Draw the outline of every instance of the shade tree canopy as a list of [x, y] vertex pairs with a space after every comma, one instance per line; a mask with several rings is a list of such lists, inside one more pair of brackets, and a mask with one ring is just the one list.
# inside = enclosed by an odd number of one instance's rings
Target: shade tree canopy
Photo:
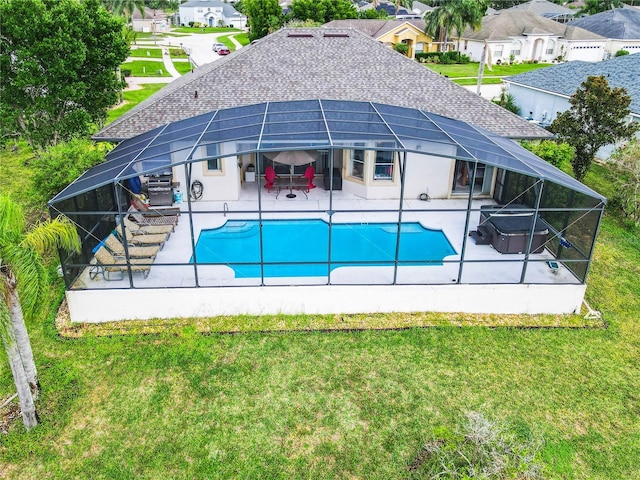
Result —
[[630, 113], [631, 98], [623, 87], [610, 87], [605, 76], [590, 76], [581, 85], [569, 101], [571, 108], [559, 114], [549, 128], [557, 137], [575, 148], [575, 156], [571, 162], [576, 179], [581, 181], [586, 174], [598, 150], [603, 147], [621, 140], [630, 139], [640, 126], [638, 123], [629, 123], [627, 117]]
[[128, 56], [129, 46], [123, 35], [123, 20], [113, 16], [96, 0], [0, 0], [0, 71], [0, 114], [3, 119], [0, 125], [1, 137], [21, 137], [30, 143], [37, 153], [61, 141], [87, 134], [103, 123], [108, 109], [117, 102], [121, 81], [117, 73], [118, 67]]

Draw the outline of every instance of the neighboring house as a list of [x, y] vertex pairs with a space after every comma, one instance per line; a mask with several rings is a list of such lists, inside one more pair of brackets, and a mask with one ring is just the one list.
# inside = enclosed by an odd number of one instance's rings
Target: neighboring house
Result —
[[423, 20], [396, 20], [335, 20], [324, 25], [325, 28], [347, 28], [356, 30], [373, 38], [391, 48], [400, 43], [408, 44], [409, 49], [406, 55], [410, 58], [415, 58], [416, 53], [434, 52], [437, 51], [437, 46], [433, 41], [433, 39], [424, 33], [425, 25]]
[[572, 20], [577, 10], [567, 8], [563, 6], [544, 0], [530, 0], [529, 2], [523, 3], [502, 11], [528, 11], [561, 23], [565, 23]]
[[[97, 133], [93, 139], [118, 143], [103, 162], [85, 173], [49, 202], [52, 213], [63, 213], [82, 225], [82, 252], [61, 260], [72, 321], [193, 316], [438, 311], [510, 313], [559, 313], [579, 310], [586, 287], [586, 280], [605, 198], [521, 147], [514, 139], [551, 137], [548, 132], [389, 49], [367, 35], [349, 29], [303, 28], [280, 30], [180, 78]], [[156, 259], [102, 261], [96, 253], [117, 225], [122, 224], [141, 181], [158, 205], [172, 204], [171, 189], [179, 187], [184, 196], [179, 222], [169, 239], [140, 235], [139, 242], [165, 242]], [[274, 220], [289, 222], [289, 232], [266, 238]], [[204, 245], [203, 237], [220, 228], [227, 241]], [[316, 189], [297, 178], [314, 166]], [[109, 267], [122, 277], [107, 281], [101, 277]], [[309, 219], [325, 227], [319, 232], [309, 229]], [[156, 211], [150, 220], [162, 219], [168, 212]], [[227, 246], [240, 257], [227, 258]], [[364, 235], [373, 228], [376, 238]]]
[[623, 8], [610, 10], [597, 14], [576, 19], [571, 22], [570, 25], [587, 30], [608, 39], [606, 49], [608, 56], [613, 56], [618, 50], [626, 50], [631, 54], [640, 53], [640, 11], [634, 8]]
[[191, 22], [213, 27], [222, 26], [227, 26], [241, 29], [245, 29], [247, 25], [247, 17], [238, 12], [233, 6], [220, 0], [190, 0], [185, 3], [180, 4], [179, 8], [180, 24], [187, 27]]
[[167, 32], [170, 28], [171, 24], [164, 11], [156, 9], [147, 8], [146, 6], [144, 16], [135, 8], [132, 18], [133, 30], [139, 32], [145, 32], [156, 33]]
[[467, 29], [461, 36], [460, 52], [470, 56], [472, 61], [480, 61], [485, 43], [490, 49], [492, 63], [509, 62], [512, 57], [515, 62], [532, 61], [546, 62], [579, 60], [588, 61], [601, 61], [605, 55], [606, 39], [599, 35], [574, 26], [553, 21], [529, 11], [513, 10], [505, 10], [496, 15], [484, 16], [480, 30]]
[[[640, 122], [640, 54], [618, 57], [597, 63], [583, 62], [570, 62], [549, 67], [542, 70], [532, 71], [504, 79], [510, 93], [514, 96], [516, 104], [520, 107], [523, 116], [544, 126], [548, 125], [556, 118], [558, 114], [570, 108], [569, 99], [589, 76], [606, 76], [610, 86], [625, 88], [632, 99], [630, 121]], [[607, 158], [614, 147], [610, 146], [603, 149], [598, 153], [601, 158]]]

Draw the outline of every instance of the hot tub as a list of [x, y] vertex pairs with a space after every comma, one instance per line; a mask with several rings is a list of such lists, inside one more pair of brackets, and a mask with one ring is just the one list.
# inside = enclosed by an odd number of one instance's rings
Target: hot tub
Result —
[[[527, 247], [535, 212], [523, 212], [522, 209], [531, 209], [523, 205], [511, 205], [507, 207], [493, 206], [482, 206], [480, 214], [480, 224], [477, 230], [486, 232], [494, 249], [501, 253], [524, 253]], [[536, 218], [531, 247], [531, 253], [541, 253], [544, 249], [544, 245], [547, 240], [549, 229], [545, 221], [540, 218]]]

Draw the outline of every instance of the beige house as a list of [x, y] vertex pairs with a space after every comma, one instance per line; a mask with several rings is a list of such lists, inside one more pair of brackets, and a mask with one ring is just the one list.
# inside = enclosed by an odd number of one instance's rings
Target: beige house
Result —
[[410, 58], [415, 58], [416, 53], [437, 52], [437, 45], [432, 38], [424, 33], [426, 23], [422, 20], [410, 19], [412, 20], [335, 20], [324, 25], [325, 28], [348, 28], [356, 30], [377, 40], [387, 46], [391, 48], [400, 43], [408, 45], [409, 49], [406, 55]]

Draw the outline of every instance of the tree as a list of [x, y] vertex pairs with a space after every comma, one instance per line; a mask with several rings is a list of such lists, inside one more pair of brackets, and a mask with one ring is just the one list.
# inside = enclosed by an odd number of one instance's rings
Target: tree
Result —
[[584, 5], [577, 13], [576, 16], [580, 16], [591, 15], [599, 13], [616, 8], [622, 8], [623, 4], [621, 0], [585, 0]]
[[111, 145], [105, 143], [95, 144], [91, 140], [81, 139], [73, 139], [68, 142], [62, 142], [48, 150], [32, 162], [32, 197], [39, 203], [45, 203], [61, 191], [70, 183], [91, 167], [102, 162]]
[[413, 0], [395, 0], [395, 11], [396, 15], [397, 15], [400, 8], [403, 7], [409, 9], [409, 10], [413, 8]]
[[521, 110], [516, 101], [514, 95], [510, 93], [504, 88], [502, 88], [501, 93], [498, 99], [492, 102], [508, 110], [517, 115], [519, 115]]
[[575, 148], [575, 156], [572, 162], [573, 171], [576, 179], [582, 180], [586, 174], [598, 150], [602, 147], [625, 139], [629, 139], [640, 126], [636, 123], [627, 123], [626, 118], [630, 113], [631, 98], [624, 88], [610, 88], [605, 76], [590, 76], [581, 85], [569, 101], [571, 108], [558, 115], [549, 128], [557, 137]]
[[534, 141], [522, 141], [521, 145], [525, 148], [549, 163], [559, 168], [561, 168], [566, 163], [570, 163], [575, 153], [574, 148], [566, 143], [558, 143], [552, 140], [544, 140], [540, 142]]
[[243, 0], [242, 8], [244, 13], [248, 18], [250, 30], [249, 37], [251, 41], [261, 38], [276, 30], [283, 25], [282, 10], [277, 0]]
[[129, 47], [122, 34], [123, 21], [109, 14], [97, 0], [3, 0], [0, 4], [0, 90], [0, 115], [3, 119], [0, 125], [0, 132], [3, 137], [22, 137], [32, 146], [37, 156], [44, 149], [61, 141], [88, 134], [105, 120], [108, 109], [117, 102], [121, 79], [115, 73], [128, 54]]
[[455, 29], [459, 37], [467, 26], [474, 29], [479, 27], [486, 9], [486, 4], [484, 1], [470, 0], [452, 0], [434, 9], [425, 16], [425, 33], [433, 38], [438, 38], [441, 43], [441, 51], [446, 51], [448, 38]]
[[295, 19], [305, 21], [310, 20], [321, 24], [329, 22], [333, 20], [338, 20], [358, 17], [356, 8], [349, 0], [294, 0], [290, 5], [291, 16]]
[[635, 139], [625, 146], [617, 150], [612, 156], [612, 169], [614, 176], [614, 183], [616, 187], [615, 193], [613, 198], [615, 203], [619, 205], [625, 216], [631, 220], [636, 227], [640, 226], [640, 140]]
[[2, 296], [0, 303], [0, 332], [10, 365], [14, 380], [25, 426], [28, 429], [36, 425], [38, 421], [34, 401], [39, 389], [36, 367], [24, 319], [24, 314], [34, 314], [42, 304], [47, 280], [47, 271], [41, 258], [44, 253], [56, 247], [72, 251], [80, 251], [80, 242], [74, 225], [63, 217], [42, 223], [25, 232], [24, 215], [21, 207], [4, 194], [0, 199], [0, 292]]

